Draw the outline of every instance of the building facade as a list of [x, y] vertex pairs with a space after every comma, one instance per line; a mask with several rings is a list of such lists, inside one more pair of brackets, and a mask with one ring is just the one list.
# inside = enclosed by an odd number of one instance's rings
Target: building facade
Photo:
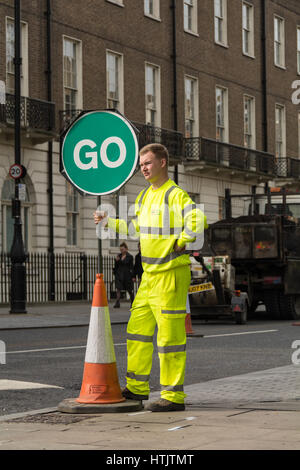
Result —
[[[155, 141], [163, 143], [169, 148], [171, 156], [170, 176], [191, 194], [197, 203], [202, 203], [210, 224], [224, 216], [224, 194], [227, 187], [234, 193], [250, 193], [252, 186], [288, 184], [297, 189], [300, 185], [300, 108], [291, 97], [297, 92], [300, 69], [300, 3], [296, 0], [86, 0], [63, 1], [53, 0], [21, 0], [21, 52], [22, 58], [21, 81], [21, 160], [28, 173], [21, 182], [23, 236], [27, 252], [84, 253], [97, 255], [98, 245], [92, 215], [97, 205], [97, 197], [82, 197], [61, 175], [59, 169], [60, 134], [82, 110], [117, 109], [140, 129], [140, 145]], [[5, 83], [5, 104], [2, 98], [0, 118], [0, 252], [9, 252], [13, 234], [12, 203], [14, 183], [8, 174], [14, 158], [14, 0], [0, 1], [0, 80]], [[104, 197], [101, 201], [112, 205], [119, 214], [119, 196], [126, 196], [129, 207], [145, 184], [143, 177], [137, 172], [118, 194]], [[103, 240], [102, 248], [104, 255], [118, 252], [119, 239]], [[234, 215], [240, 214], [243, 209], [243, 201], [235, 200]], [[130, 251], [135, 252], [137, 241], [129, 240]]]

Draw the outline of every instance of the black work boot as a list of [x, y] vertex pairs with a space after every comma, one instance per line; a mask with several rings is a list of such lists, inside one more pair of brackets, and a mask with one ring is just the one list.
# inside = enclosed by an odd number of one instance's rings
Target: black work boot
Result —
[[149, 403], [145, 408], [146, 410], [154, 412], [161, 412], [180, 411], [184, 411], [185, 409], [185, 404], [183, 403], [177, 403], [161, 398], [161, 399], [155, 402]]
[[127, 399], [140, 401], [144, 400], [148, 400], [148, 395], [146, 395], [136, 394], [127, 389], [127, 387], [123, 389], [122, 390], [121, 392], [123, 397]]
[[120, 308], [120, 302], [118, 301], [117, 300], [113, 307], [116, 308]]

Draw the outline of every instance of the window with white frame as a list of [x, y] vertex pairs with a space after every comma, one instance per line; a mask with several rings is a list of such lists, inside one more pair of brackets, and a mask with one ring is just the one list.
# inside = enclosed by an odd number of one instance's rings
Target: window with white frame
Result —
[[227, 46], [227, 0], [214, 0], [214, 18], [215, 38], [215, 42], [219, 44]]
[[253, 97], [244, 95], [244, 147], [254, 149], [256, 148], [255, 123], [255, 100]]
[[225, 88], [216, 86], [216, 140], [223, 142], [228, 142], [228, 90]]
[[64, 109], [69, 112], [73, 110], [80, 109], [82, 108], [82, 70], [81, 47], [81, 42], [70, 38], [64, 37], [63, 40], [63, 72], [64, 94]]
[[300, 74], [300, 26], [298, 26], [297, 29], [297, 73]]
[[78, 246], [79, 232], [79, 194], [71, 184], [67, 182], [66, 185], [66, 230], [67, 246]]
[[199, 204], [201, 203], [200, 201], [201, 197], [199, 193], [195, 193], [188, 191], [187, 190], [188, 194], [192, 200], [195, 204]]
[[243, 2], [242, 9], [242, 17], [243, 39], [243, 53], [250, 56], [254, 57], [254, 6], [246, 2]]
[[198, 137], [198, 92], [198, 80], [192, 77], [186, 77], [184, 82], [185, 86], [185, 137], [187, 138], [194, 137]]
[[144, 0], [144, 14], [153, 18], [158, 19], [160, 18], [160, 0]]
[[190, 32], [196, 34], [197, 34], [198, 30], [197, 23], [197, 0], [184, 0], [184, 29], [186, 32]]
[[277, 16], [274, 16], [274, 59], [275, 65], [281, 67], [285, 67], [285, 30], [284, 19]]
[[[9, 252], [12, 246], [14, 231], [14, 220], [12, 217], [12, 199], [14, 199], [15, 193], [15, 183], [10, 177], [4, 181], [2, 189], [1, 196], [2, 222], [2, 252]], [[25, 187], [25, 201], [22, 200], [21, 209], [22, 233], [24, 247], [27, 252], [31, 247], [31, 209], [32, 205], [30, 202], [28, 190]]]
[[285, 109], [284, 105], [276, 104], [275, 109], [275, 154], [276, 158], [284, 158], [286, 155], [286, 130]]
[[146, 123], [155, 126], [160, 127], [161, 123], [160, 114], [161, 116], [160, 107], [160, 67], [150, 64], [145, 64], [145, 96], [146, 118]]
[[[6, 89], [7, 93], [14, 94], [15, 84], [15, 69], [14, 65], [15, 47], [15, 32], [14, 19], [7, 17], [6, 20]], [[28, 75], [28, 26], [26, 22], [21, 22], [20, 54], [22, 59], [21, 70], [21, 96], [29, 96]]]
[[225, 198], [226, 197], [220, 196], [218, 198], [218, 219], [221, 220], [225, 219], [226, 215]]
[[110, 109], [116, 109], [123, 113], [123, 103], [123, 55], [119, 54], [109, 51], [107, 51], [106, 58], [107, 87], [107, 107]]

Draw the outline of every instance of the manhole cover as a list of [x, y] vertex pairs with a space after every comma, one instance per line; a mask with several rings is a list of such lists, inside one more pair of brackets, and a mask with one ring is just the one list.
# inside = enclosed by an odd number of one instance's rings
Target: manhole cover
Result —
[[70, 424], [82, 421], [92, 417], [89, 415], [78, 415], [66, 414], [58, 412], [52, 412], [50, 413], [46, 413], [31, 415], [26, 416], [6, 421], [13, 423], [36, 423], [57, 424]]

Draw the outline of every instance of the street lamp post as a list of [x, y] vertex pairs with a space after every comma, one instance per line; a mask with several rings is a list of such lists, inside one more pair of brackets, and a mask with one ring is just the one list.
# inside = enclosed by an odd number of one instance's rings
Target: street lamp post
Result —
[[[11, 260], [11, 306], [10, 313], [26, 313], [26, 270], [25, 263], [26, 257], [22, 235], [21, 210], [21, 202], [19, 198], [19, 188], [20, 178], [15, 178], [15, 193], [12, 208], [12, 213], [14, 220], [14, 236], [10, 254]], [[20, 86], [21, 71], [20, 38], [20, 0], [15, 0], [15, 56], [14, 60], [15, 72], [15, 165], [21, 166], [20, 112], [21, 99]]]

